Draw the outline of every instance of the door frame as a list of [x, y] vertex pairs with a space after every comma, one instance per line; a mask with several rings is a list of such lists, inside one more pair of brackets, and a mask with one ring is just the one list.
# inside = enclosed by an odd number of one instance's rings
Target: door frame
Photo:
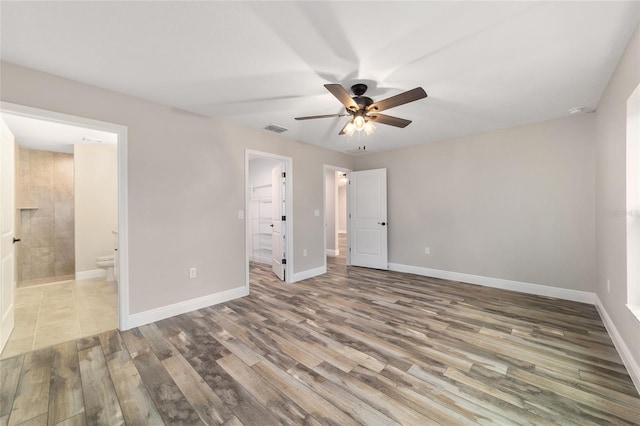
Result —
[[245, 174], [244, 178], [245, 194], [244, 209], [245, 231], [245, 243], [244, 247], [245, 255], [245, 284], [248, 294], [250, 290], [249, 265], [249, 257], [248, 248], [250, 244], [251, 232], [251, 225], [248, 212], [251, 207], [251, 189], [249, 183], [249, 159], [257, 157], [266, 158], [283, 162], [286, 175], [285, 184], [285, 210], [286, 222], [285, 226], [287, 262], [285, 269], [285, 283], [293, 283], [293, 255], [294, 251], [293, 236], [293, 159], [290, 157], [249, 149], [245, 149]]
[[[15, 151], [16, 142], [14, 136], [0, 113], [1, 136], [4, 140], [5, 136], [8, 142], [0, 141], [0, 163], [4, 163], [7, 170], [2, 169], [2, 164], [0, 164], [1, 175], [8, 171], [7, 182], [2, 181], [0, 188], [0, 213], [7, 211], [11, 224], [8, 235], [4, 233], [5, 229], [0, 227], [0, 263], [0, 318], [0, 353], [4, 350], [15, 328], [15, 299], [17, 268], [16, 253], [16, 210], [16, 164]], [[9, 269], [10, 279], [5, 279], [5, 266]], [[5, 312], [3, 305], [9, 304]], [[8, 262], [5, 263], [5, 256]], [[4, 152], [6, 147], [8, 152]], [[13, 241], [8, 239], [13, 237]]]
[[[323, 167], [323, 239], [323, 253], [325, 253], [323, 266], [326, 272], [327, 264], [326, 256], [327, 248], [326, 239], [327, 235], [326, 222], [326, 196], [327, 192], [326, 181], [326, 171], [343, 172], [347, 174], [346, 197], [346, 232], [347, 242], [346, 261], [346, 265], [350, 265], [350, 238], [349, 240], [350, 232], [350, 195], [349, 176], [353, 169], [343, 167], [324, 164]], [[335, 221], [337, 224], [337, 209], [335, 209], [334, 213], [336, 216]]]
[[117, 148], [118, 200], [118, 296], [119, 330], [129, 330], [129, 261], [128, 228], [128, 159], [127, 152], [128, 142], [127, 138], [128, 130], [127, 126], [42, 109], [0, 101], [0, 111], [20, 116], [93, 129], [117, 134]]

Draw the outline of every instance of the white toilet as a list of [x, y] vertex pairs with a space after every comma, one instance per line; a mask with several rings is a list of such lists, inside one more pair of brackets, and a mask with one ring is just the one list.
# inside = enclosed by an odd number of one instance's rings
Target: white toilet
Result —
[[107, 273], [106, 277], [106, 281], [115, 281], [114, 268], [114, 255], [110, 255], [108, 256], [104, 256], [96, 258], [96, 266], [102, 269], [105, 269]]

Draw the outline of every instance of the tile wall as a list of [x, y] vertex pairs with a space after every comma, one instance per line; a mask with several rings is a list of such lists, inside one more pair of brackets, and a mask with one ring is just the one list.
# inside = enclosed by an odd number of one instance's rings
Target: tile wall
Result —
[[17, 178], [17, 194], [21, 243], [19, 249], [18, 282], [24, 283], [55, 281], [72, 278], [75, 272], [74, 221], [74, 159], [72, 154], [57, 153], [20, 148]]

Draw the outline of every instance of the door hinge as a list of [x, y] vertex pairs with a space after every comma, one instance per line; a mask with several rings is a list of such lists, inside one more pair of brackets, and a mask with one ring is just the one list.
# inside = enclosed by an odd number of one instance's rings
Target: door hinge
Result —
[[282, 172], [282, 178], [286, 178], [286, 172]]
[[287, 259], [282, 259], [282, 262], [280, 262], [284, 265], [287, 263], [286, 260]]
[[349, 218], [351, 218], [351, 214], [349, 214]]
[[282, 221], [286, 221], [286, 216], [282, 216], [282, 220], [281, 218]]

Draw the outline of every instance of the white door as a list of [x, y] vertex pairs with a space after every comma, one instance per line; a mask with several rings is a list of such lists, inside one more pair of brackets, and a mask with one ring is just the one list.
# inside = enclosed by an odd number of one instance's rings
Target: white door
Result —
[[349, 173], [350, 229], [350, 255], [351, 265], [382, 269], [388, 269], [387, 236], [387, 192], [386, 169], [376, 169]]
[[285, 177], [284, 170], [282, 165], [278, 165], [272, 169], [272, 224], [273, 228], [272, 237], [272, 270], [277, 275], [280, 280], [285, 281], [286, 259], [286, 255], [285, 232], [286, 228], [285, 223]]
[[15, 233], [15, 184], [14, 137], [5, 122], [0, 118], [1, 124], [0, 169], [0, 234], [1, 238], [0, 249], [0, 313], [1, 317], [0, 328], [0, 351], [4, 348], [14, 327], [14, 305], [15, 271], [14, 237]]

